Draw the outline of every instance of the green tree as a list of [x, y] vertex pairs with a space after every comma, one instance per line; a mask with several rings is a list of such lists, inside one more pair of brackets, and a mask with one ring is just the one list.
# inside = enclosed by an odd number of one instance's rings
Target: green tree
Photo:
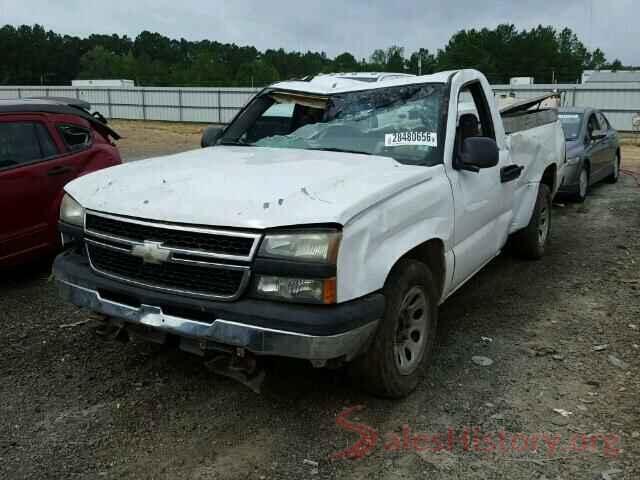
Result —
[[107, 79], [118, 78], [122, 76], [122, 58], [101, 46], [97, 46], [83, 55], [80, 61], [81, 69], [79, 77], [83, 79]]
[[534, 76], [538, 82], [573, 82], [579, 79], [584, 69], [609, 68], [624, 68], [619, 59], [609, 64], [601, 49], [590, 51], [569, 28], [558, 30], [549, 26], [540, 26], [519, 32], [514, 25], [504, 24], [492, 29], [462, 30], [454, 34], [436, 56], [424, 47], [406, 58], [404, 49], [397, 45], [373, 51], [368, 61], [358, 61], [348, 50], [331, 59], [323, 52], [299, 52], [273, 48], [260, 53], [255, 47], [226, 44], [211, 40], [188, 41], [184, 39], [172, 39], [155, 32], [143, 31], [133, 40], [125, 35], [93, 35], [83, 38], [47, 31], [40, 25], [3, 26], [0, 30], [0, 82], [6, 84], [65, 84], [78, 77], [130, 78], [140, 85], [193, 85], [224, 86], [245, 83], [264, 84], [279, 79], [298, 78], [323, 72], [373, 70], [417, 73], [418, 59], [422, 62], [422, 73], [449, 69], [476, 68], [484, 72], [492, 83], [503, 83], [513, 76]]
[[421, 61], [421, 73], [424, 75], [434, 73], [436, 70], [436, 57], [427, 49], [421, 48], [416, 52], [412, 53], [407, 63], [407, 68], [409, 73], [415, 74], [419, 74], [419, 61]]
[[246, 63], [239, 68], [236, 77], [236, 84], [240, 86], [266, 86], [280, 79], [276, 68], [265, 60], [259, 59], [250, 63]]
[[335, 57], [335, 58], [331, 64], [331, 70], [334, 72], [355, 72], [360, 70], [360, 66], [355, 58], [350, 52], [345, 52]]
[[405, 69], [404, 48], [395, 45], [388, 48], [386, 52], [386, 61], [385, 70], [389, 72], [395, 72], [402, 73]]

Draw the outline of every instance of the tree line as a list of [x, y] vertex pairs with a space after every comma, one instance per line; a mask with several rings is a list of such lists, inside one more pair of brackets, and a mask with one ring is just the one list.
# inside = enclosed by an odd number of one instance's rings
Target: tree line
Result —
[[485, 73], [492, 83], [507, 83], [512, 76], [534, 77], [537, 83], [563, 82], [568, 83], [578, 82], [584, 69], [610, 68], [619, 69], [624, 67], [618, 59], [609, 63], [601, 49], [589, 50], [569, 28], [558, 30], [551, 26], [540, 26], [527, 30], [518, 30], [514, 25], [504, 24], [493, 28], [462, 30], [454, 34], [443, 48], [433, 51], [423, 48], [408, 54], [402, 46], [377, 49], [367, 58], [357, 59], [352, 53], [344, 52], [331, 59], [323, 52], [301, 52], [272, 49], [261, 51], [252, 46], [241, 46], [208, 40], [193, 41], [172, 39], [158, 33], [143, 31], [134, 40], [125, 35], [94, 35], [84, 38], [47, 31], [40, 25], [5, 26], [0, 29], [0, 84], [21, 84], [64, 85], [75, 79], [131, 79], [142, 86], [262, 86], [276, 81], [327, 72], [386, 71], [429, 74], [436, 71], [463, 68], [475, 68]]

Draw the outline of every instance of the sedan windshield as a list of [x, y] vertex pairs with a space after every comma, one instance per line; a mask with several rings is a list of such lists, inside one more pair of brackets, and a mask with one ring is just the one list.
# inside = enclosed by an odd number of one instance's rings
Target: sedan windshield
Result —
[[582, 122], [583, 115], [579, 113], [560, 113], [558, 117], [561, 122], [562, 127], [564, 131], [565, 139], [569, 141], [577, 139], [580, 134]]
[[432, 165], [441, 163], [442, 155], [438, 135], [442, 120], [442, 108], [445, 86], [441, 84], [425, 84], [383, 88], [325, 96], [274, 90], [263, 92], [233, 121], [218, 143], [224, 145], [243, 145], [260, 147], [305, 149], [344, 152], [386, 156], [403, 163], [417, 165]]

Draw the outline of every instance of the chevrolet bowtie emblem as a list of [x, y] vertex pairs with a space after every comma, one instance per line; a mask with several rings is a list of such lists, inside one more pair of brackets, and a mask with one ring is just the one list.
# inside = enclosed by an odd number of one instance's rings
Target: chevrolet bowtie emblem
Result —
[[144, 241], [144, 245], [135, 245], [132, 247], [131, 254], [142, 259], [144, 263], [155, 264], [160, 264], [168, 261], [170, 255], [170, 251], [163, 248], [161, 242]]

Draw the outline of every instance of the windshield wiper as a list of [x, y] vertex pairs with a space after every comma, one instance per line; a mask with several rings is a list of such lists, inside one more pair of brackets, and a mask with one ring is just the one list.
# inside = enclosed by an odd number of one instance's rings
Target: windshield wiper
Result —
[[337, 148], [329, 147], [318, 147], [316, 148], [307, 148], [307, 150], [313, 150], [324, 151], [335, 152], [352, 153], [357, 154], [372, 155], [370, 152], [355, 150]]

